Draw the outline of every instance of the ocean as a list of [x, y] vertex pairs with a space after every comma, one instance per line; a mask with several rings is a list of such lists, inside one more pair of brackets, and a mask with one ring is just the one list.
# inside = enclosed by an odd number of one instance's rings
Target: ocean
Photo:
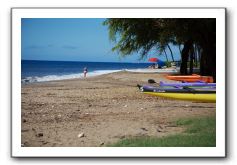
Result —
[[86, 66], [88, 70], [87, 77], [95, 76], [110, 73], [116, 72], [124, 70], [135, 69], [143, 69], [148, 67], [152, 63], [131, 63], [109, 62], [81, 62], [59, 61], [50, 61], [22, 60], [21, 63], [21, 79], [22, 83], [44, 82], [47, 81], [60, 80], [78, 78], [82, 78], [83, 76], [83, 70]]

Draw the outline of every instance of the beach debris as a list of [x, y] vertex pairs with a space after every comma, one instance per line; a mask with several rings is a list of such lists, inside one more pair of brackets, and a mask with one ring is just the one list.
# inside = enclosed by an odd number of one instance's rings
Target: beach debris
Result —
[[159, 125], [157, 129], [155, 130], [158, 132], [165, 132], [165, 126], [163, 125]]
[[60, 114], [58, 116], [60, 119], [62, 115]]
[[124, 105], [125, 108], [129, 106], [128, 105]]
[[143, 128], [139, 128], [142, 129], [144, 131], [148, 131], [146, 128], [142, 127]]
[[127, 136], [123, 135], [116, 135], [112, 137], [116, 138], [123, 139]]
[[25, 141], [27, 142], [22, 143], [21, 146], [21, 147], [25, 147], [29, 146], [29, 142]]
[[165, 126], [167, 127], [178, 127], [178, 126], [174, 124], [170, 124], [170, 125]]
[[158, 129], [164, 129], [165, 127], [161, 125], [157, 126], [160, 128]]
[[30, 130], [28, 129], [22, 129], [21, 132], [28, 132]]
[[125, 138], [125, 135], [122, 135], [118, 138], [123, 139]]
[[189, 107], [190, 106], [186, 104], [185, 107]]
[[43, 133], [37, 133], [36, 136], [38, 137], [42, 137], [43, 135]]
[[77, 137], [80, 138], [84, 137], [85, 135], [83, 132], [81, 133], [79, 133]]
[[162, 130], [158, 128], [157, 127], [157, 132], [162, 132]]
[[28, 120], [25, 119], [23, 119], [22, 122], [24, 123]]
[[104, 142], [102, 142], [101, 141], [100, 146], [104, 145]]

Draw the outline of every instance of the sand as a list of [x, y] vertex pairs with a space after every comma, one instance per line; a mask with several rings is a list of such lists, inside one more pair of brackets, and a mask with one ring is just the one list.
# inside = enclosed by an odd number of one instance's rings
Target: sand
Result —
[[216, 103], [201, 103], [186, 101], [174, 100], [151, 96], [139, 92], [136, 84], [147, 84], [147, 80], [152, 78], [158, 81], [162, 80], [167, 81], [162, 74], [152, 73], [134, 73], [123, 71], [94, 77], [90, 77], [83, 79], [75, 79], [22, 85], [22, 114], [21, 119], [22, 133], [21, 138], [22, 146], [27, 147], [102, 147], [125, 138], [145, 136], [160, 137], [183, 132], [185, 128], [175, 126], [173, 122], [181, 118], [211, 116], [215, 116], [216, 112]]

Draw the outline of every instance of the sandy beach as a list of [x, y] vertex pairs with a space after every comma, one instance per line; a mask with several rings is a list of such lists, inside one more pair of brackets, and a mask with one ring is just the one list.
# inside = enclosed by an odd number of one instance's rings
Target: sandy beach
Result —
[[105, 146], [125, 138], [144, 136], [152, 136], [159, 137], [182, 132], [185, 128], [174, 126], [173, 122], [180, 118], [208, 116], [215, 116], [216, 112], [216, 103], [201, 103], [186, 101], [173, 100], [146, 95], [140, 92], [136, 86], [138, 84], [147, 84], [147, 79], [153, 79], [158, 82], [162, 80], [168, 82], [172, 82], [165, 79], [162, 74], [152, 73], [135, 73], [123, 71], [82, 79], [77, 79], [54, 81], [39, 83], [34, 83], [26, 85], [22, 85], [22, 114], [21, 119], [22, 133], [21, 138], [22, 146], [27, 147], [87, 147]]

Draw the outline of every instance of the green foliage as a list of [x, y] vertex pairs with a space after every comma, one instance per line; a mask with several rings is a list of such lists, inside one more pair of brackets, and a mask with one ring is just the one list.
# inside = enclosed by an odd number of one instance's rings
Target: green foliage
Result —
[[[197, 62], [193, 62], [193, 65], [198, 68], [200, 67], [200, 62], [195, 63]], [[187, 66], [190, 66], [190, 62], [187, 62]]]
[[190, 135], [184, 135], [178, 134], [180, 135], [174, 135], [166, 137], [161, 138], [147, 137], [143, 137], [130, 139], [126, 139], [119, 142], [115, 144], [111, 145], [108, 146], [113, 147], [215, 147], [216, 145], [216, 141], [215, 134], [199, 135], [194, 135], [196, 136]]
[[[169, 49], [169, 44], [178, 45], [180, 48], [182, 44], [184, 49], [180, 50], [182, 59], [181, 67], [180, 68], [181, 74], [187, 74], [187, 68], [188, 56], [193, 57], [194, 49], [194, 44], [196, 49], [200, 52], [200, 57], [202, 57], [200, 63], [200, 75], [209, 75], [213, 76], [215, 82], [216, 72], [216, 19], [212, 18], [110, 18], [105, 21], [104, 25], [108, 26], [110, 39], [115, 42], [115, 46], [111, 50], [116, 51], [123, 57], [124, 56], [130, 55], [133, 53], [140, 53], [140, 58], [142, 59], [147, 56], [148, 52], [153, 49], [156, 49], [159, 54], [163, 53], [168, 46]], [[170, 50], [172, 58], [173, 62], [174, 60], [171, 48]]]
[[167, 67], [171, 67], [171, 63], [173, 62], [167, 61], [166, 60], [165, 64]]
[[[147, 54], [150, 49], [154, 47], [159, 46], [159, 43], [157, 43], [158, 38], [159, 38], [161, 33], [160, 28], [155, 28], [153, 19], [134, 18], [134, 19], [125, 18], [117, 19], [119, 18], [115, 18], [111, 19], [107, 19], [104, 23], [105, 26], [106, 24], [109, 28], [109, 38], [117, 44], [111, 49], [114, 51], [118, 51], [122, 56], [131, 54], [133, 52], [141, 52], [141, 58]], [[118, 36], [119, 40], [117, 41]]]
[[172, 135], [160, 138], [154, 137], [144, 137], [125, 139], [118, 142], [119, 143], [109, 145], [109, 146], [118, 147], [215, 147], [216, 145], [216, 122], [215, 117], [206, 117], [202, 118], [195, 118], [179, 119], [174, 123], [178, 126], [184, 126], [186, 127], [186, 131], [184, 133], [180, 134]]
[[128, 55], [134, 52], [141, 52], [141, 57], [144, 57], [152, 48], [156, 48], [161, 54], [170, 43], [177, 45], [181, 45], [188, 40], [191, 40], [198, 45], [202, 45], [206, 33], [215, 33], [215, 19], [181, 18], [111, 18], [106, 20], [103, 24], [108, 26], [110, 39], [117, 44], [111, 50], [116, 51], [122, 55]]
[[181, 119], [177, 121], [176, 120], [176, 125], [179, 126], [188, 126], [188, 127], [185, 132], [188, 133], [204, 133], [213, 132], [213, 133], [215, 132], [215, 128], [216, 122], [215, 118], [211, 117], [207, 117], [205, 118], [201, 118], [185, 119]]
[[184, 126], [190, 125], [193, 121], [193, 119], [180, 119], [176, 121], [176, 125], [179, 126], [183, 126], [186, 125]]

